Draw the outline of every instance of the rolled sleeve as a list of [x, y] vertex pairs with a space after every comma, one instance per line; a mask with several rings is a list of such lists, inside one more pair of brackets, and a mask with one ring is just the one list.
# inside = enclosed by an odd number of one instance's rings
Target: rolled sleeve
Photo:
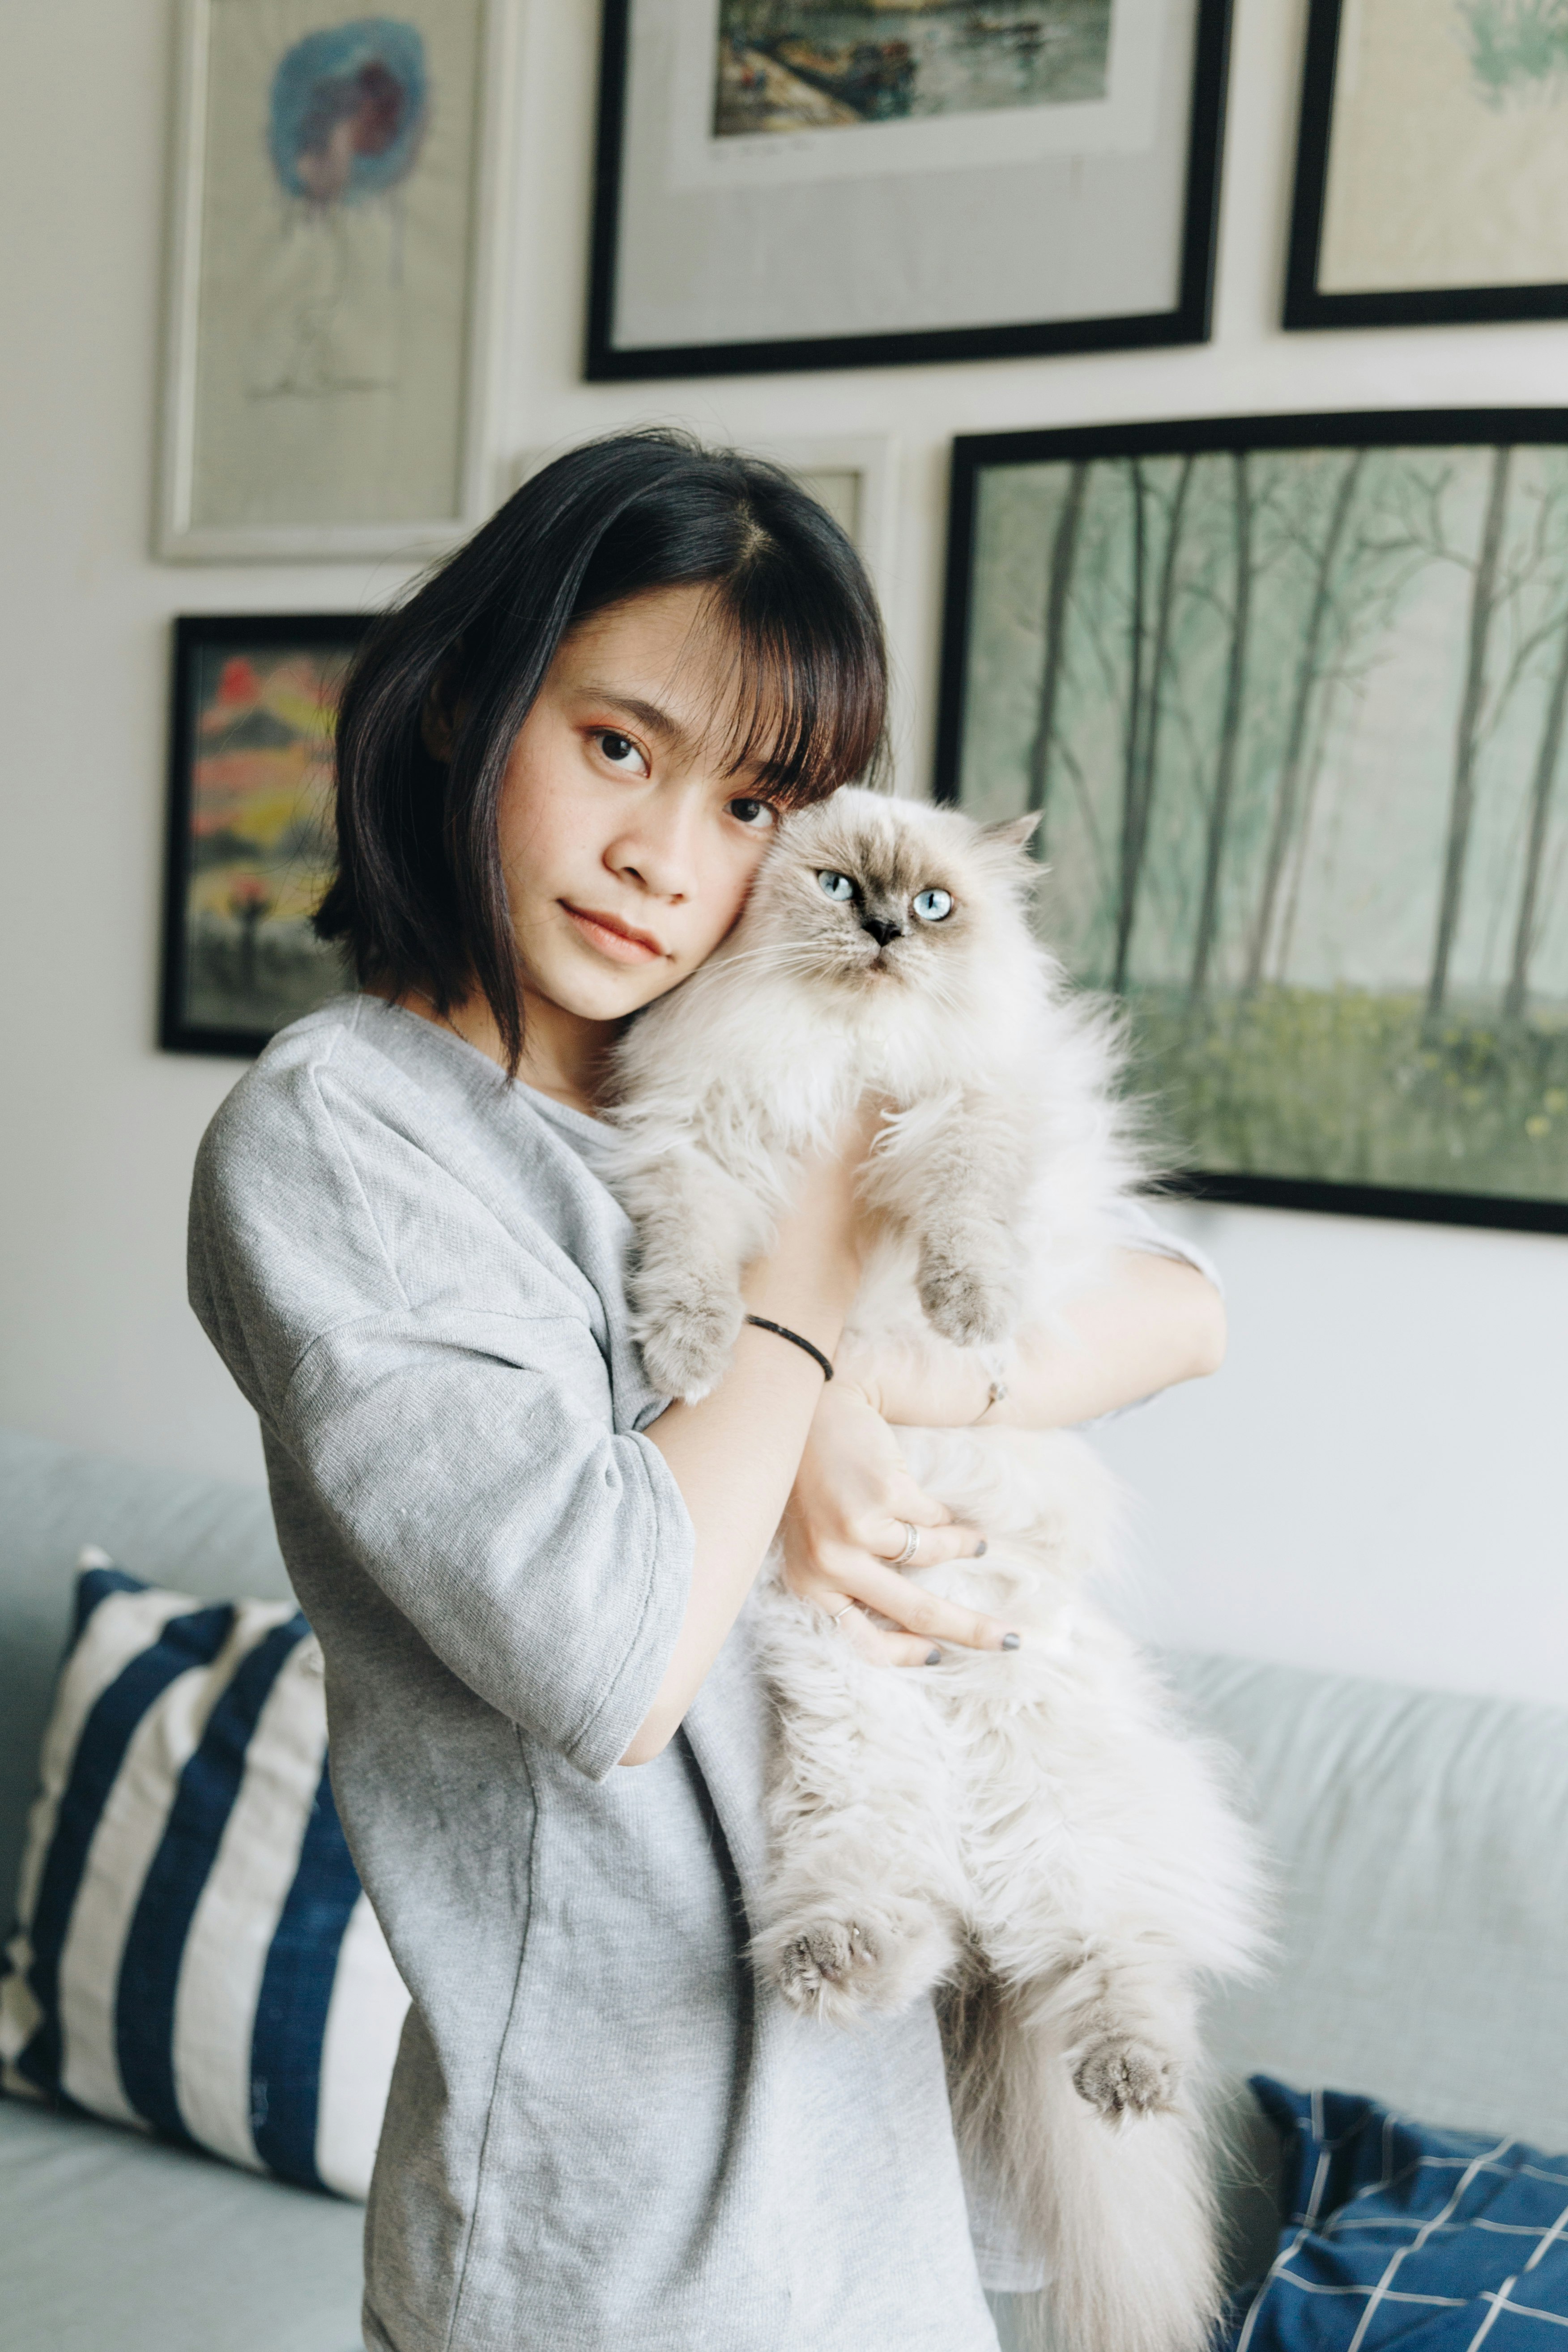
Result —
[[1214, 1260], [1197, 1245], [1161, 1226], [1144, 1204], [1135, 1200], [1124, 1199], [1116, 1208], [1116, 1239], [1121, 1246], [1163, 1255], [1179, 1263], [1185, 1263], [1202, 1275], [1223, 1297], [1224, 1284]]
[[[1120, 1247], [1158, 1255], [1177, 1263], [1185, 1264], [1204, 1276], [1223, 1299], [1225, 1287], [1216, 1265], [1205, 1251], [1160, 1225], [1145, 1205], [1138, 1200], [1125, 1198], [1116, 1205], [1114, 1238]], [[1084, 1430], [1098, 1429], [1144, 1409], [1154, 1398], [1146, 1396], [1117, 1407], [1076, 1426]]]
[[686, 1612], [694, 1539], [685, 1503], [662, 1456], [644, 1435], [616, 1433], [580, 1398], [595, 1354], [588, 1334], [571, 1319], [405, 1312], [371, 1318], [321, 1336], [296, 1369], [278, 1418], [278, 1436], [345, 1549], [452, 1672], [485, 1701], [595, 1780], [606, 1776], [626, 1748], [654, 1700]]

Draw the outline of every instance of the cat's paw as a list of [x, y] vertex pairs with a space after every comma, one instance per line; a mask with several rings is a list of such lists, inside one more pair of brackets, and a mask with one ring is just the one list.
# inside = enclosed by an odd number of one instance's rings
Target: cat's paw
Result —
[[694, 1403], [711, 1391], [726, 1370], [742, 1323], [742, 1306], [737, 1295], [727, 1287], [692, 1283], [677, 1301], [644, 1307], [636, 1328], [649, 1383], [663, 1394]]
[[1178, 2068], [1175, 2062], [1166, 2053], [1131, 2036], [1110, 2034], [1094, 2042], [1080, 2056], [1073, 2073], [1074, 2087], [1084, 2099], [1111, 2122], [1167, 2110], [1173, 2105]]
[[955, 1344], [969, 1348], [998, 1345], [1012, 1335], [1018, 1315], [1018, 1285], [1009, 1273], [931, 1257], [921, 1265], [918, 1290], [922, 1308], [935, 1329]]
[[854, 1918], [835, 1914], [796, 1915], [759, 1939], [755, 1957], [795, 2011], [844, 2025], [867, 2013], [895, 2013], [931, 1990], [951, 1968], [953, 1949], [952, 1933], [925, 1904], [895, 1898], [858, 1911]]
[[801, 2013], [839, 2015], [861, 2006], [873, 1989], [881, 1954], [864, 1930], [853, 1921], [825, 1917], [803, 1925], [775, 1940], [774, 1971], [780, 1992]]

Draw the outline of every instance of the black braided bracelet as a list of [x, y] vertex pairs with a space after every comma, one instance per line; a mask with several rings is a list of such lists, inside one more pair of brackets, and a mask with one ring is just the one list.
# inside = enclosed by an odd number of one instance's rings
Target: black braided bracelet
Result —
[[815, 1360], [828, 1381], [834, 1378], [834, 1368], [828, 1358], [808, 1339], [784, 1325], [749, 1313], [744, 1319], [748, 1324], [773, 1334], [794, 1344]]

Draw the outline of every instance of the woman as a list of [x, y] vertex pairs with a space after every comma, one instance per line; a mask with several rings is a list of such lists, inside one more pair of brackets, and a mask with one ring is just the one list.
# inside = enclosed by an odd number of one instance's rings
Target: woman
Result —
[[[999, 1649], [1008, 1629], [924, 1595], [891, 1567], [914, 1526], [926, 1563], [980, 1544], [901, 1471], [889, 1421], [973, 1422], [990, 1384], [963, 1356], [915, 1394], [895, 1364], [847, 1363], [825, 1383], [859, 1274], [854, 1184], [868, 1123], [813, 1167], [745, 1292], [754, 1315], [718, 1389], [692, 1407], [651, 1394], [626, 1328], [624, 1217], [595, 1174], [599, 1076], [620, 1023], [694, 970], [732, 926], [779, 813], [867, 771], [882, 739], [886, 668], [875, 600], [850, 545], [821, 509], [772, 467], [651, 433], [592, 444], [545, 470], [374, 634], [353, 669], [340, 719], [339, 870], [319, 927], [347, 948], [363, 986], [279, 1035], [220, 1110], [200, 1152], [192, 1210], [193, 1303], [261, 1420], [280, 1543], [324, 1654], [335, 1790], [353, 1855], [412, 1996], [367, 2214], [366, 2342], [380, 2352], [685, 2352], [706, 2343], [724, 2352], [976, 2352], [995, 2343], [969, 2236], [931, 2010], [835, 2036], [794, 2018], [748, 1972], [745, 1898], [759, 1866], [764, 1706], [736, 1617], [782, 1517], [795, 1584], [889, 1664], [916, 1670], [948, 1643]], [[1000, 1416], [1038, 1424], [1086, 1419], [1216, 1361], [1219, 1308], [1203, 1275], [1154, 1246], [1132, 1249], [1076, 1317], [1076, 1345], [1026, 1344]]]

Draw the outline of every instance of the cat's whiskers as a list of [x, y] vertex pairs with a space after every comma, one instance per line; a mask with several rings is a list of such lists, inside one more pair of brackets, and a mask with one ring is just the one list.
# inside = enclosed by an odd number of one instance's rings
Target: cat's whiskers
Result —
[[772, 971], [819, 973], [828, 977], [871, 971], [878, 958], [867, 955], [853, 938], [818, 941], [772, 943], [743, 950], [724, 958], [724, 970], [731, 972], [749, 963], [763, 963]]
[[822, 968], [823, 959], [821, 949], [806, 944], [770, 945], [741, 951], [725, 959], [723, 968], [726, 972], [731, 972], [746, 964], [758, 963], [765, 965], [770, 971], [787, 973], [793, 971], [815, 972]]

